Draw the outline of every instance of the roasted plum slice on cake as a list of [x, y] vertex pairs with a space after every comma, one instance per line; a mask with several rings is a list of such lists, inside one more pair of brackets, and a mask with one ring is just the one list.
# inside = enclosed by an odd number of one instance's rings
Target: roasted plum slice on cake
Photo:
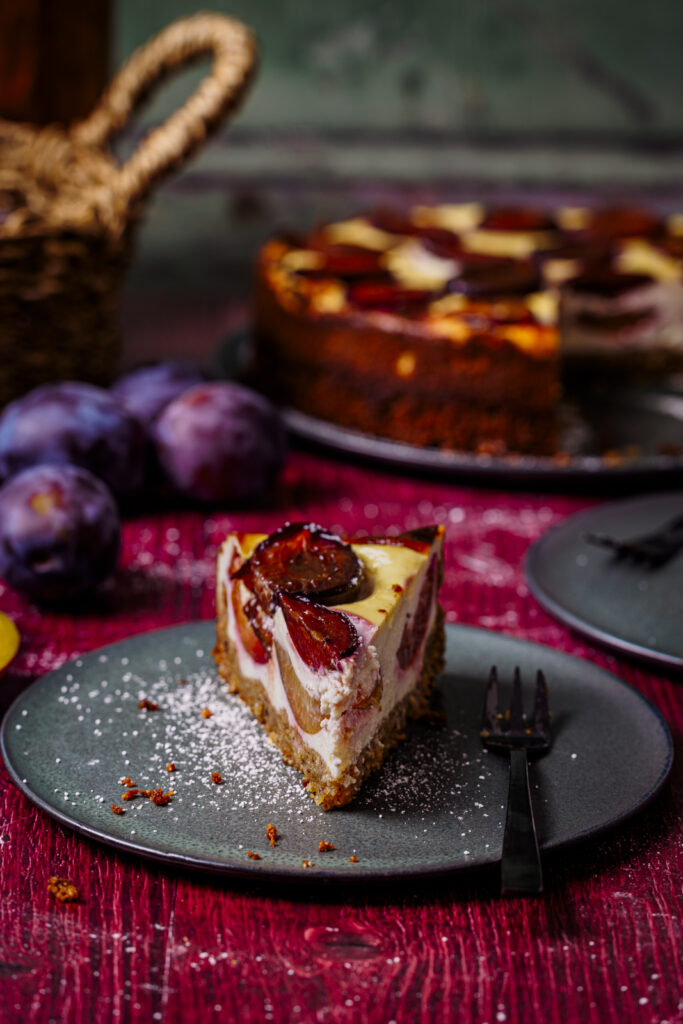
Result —
[[434, 594], [434, 589], [437, 576], [436, 562], [434, 558], [430, 564], [420, 592], [418, 604], [414, 614], [407, 619], [397, 653], [397, 659], [400, 667], [405, 670], [412, 664], [423, 642], [429, 623], [429, 616]]
[[[318, 604], [307, 598], [280, 594], [278, 602], [283, 614], [286, 627], [295, 649], [306, 665], [315, 672], [339, 670], [344, 659], [350, 657], [357, 651], [360, 642], [358, 633], [349, 616], [342, 612]], [[312, 695], [302, 686], [286, 650], [276, 643], [276, 654], [284, 688], [287, 694], [290, 707], [298, 723], [306, 733], [314, 733], [320, 730], [323, 718], [320, 699]]]
[[239, 580], [235, 580], [231, 592], [231, 602], [236, 626], [242, 642], [250, 657], [257, 663], [264, 664], [268, 661], [270, 648], [272, 641], [272, 633], [269, 625], [265, 619], [256, 599]]
[[386, 272], [381, 261], [381, 253], [351, 245], [320, 244], [313, 244], [310, 249], [303, 250], [298, 261], [300, 265], [295, 271], [303, 276], [314, 277], [334, 276], [344, 279], [353, 279], [359, 277], [386, 277]]
[[491, 209], [484, 214], [479, 227], [497, 231], [523, 232], [552, 231], [557, 229], [557, 225], [551, 214], [546, 211], [522, 207], [499, 207]]
[[373, 282], [366, 281], [362, 283], [353, 285], [349, 290], [349, 300], [352, 306], [362, 309], [401, 313], [408, 315], [412, 312], [424, 309], [429, 301], [433, 298], [432, 290], [402, 287], [393, 283]]
[[263, 608], [272, 611], [279, 594], [301, 595], [311, 597], [322, 603], [332, 603], [352, 599], [361, 585], [363, 574], [362, 564], [351, 547], [336, 536], [315, 525], [300, 523], [287, 523], [257, 546], [250, 559], [234, 572], [235, 578], [244, 580]]
[[358, 632], [347, 614], [318, 604], [306, 598], [282, 594], [279, 598], [279, 605], [282, 610], [286, 625], [295, 647], [307, 665], [316, 671], [338, 669], [343, 659], [348, 657], [358, 650], [359, 642]]
[[350, 802], [367, 777], [403, 737], [407, 718], [417, 716], [424, 710], [435, 679], [443, 664], [443, 614], [438, 603], [444, 528], [425, 528], [396, 537], [366, 538], [347, 541], [312, 523], [287, 524], [269, 536], [231, 533], [220, 549], [217, 572], [217, 642], [214, 654], [222, 677], [252, 710], [287, 761], [306, 776], [306, 791], [325, 809]]
[[541, 283], [540, 270], [528, 261], [507, 259], [491, 258], [486, 260], [469, 260], [465, 262], [459, 275], [449, 282], [447, 289], [448, 293], [459, 293], [472, 298], [492, 298], [503, 295], [527, 295], [540, 289]]

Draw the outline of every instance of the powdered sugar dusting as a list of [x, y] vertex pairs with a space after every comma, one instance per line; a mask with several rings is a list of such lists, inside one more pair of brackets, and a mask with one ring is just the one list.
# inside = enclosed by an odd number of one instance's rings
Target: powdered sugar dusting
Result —
[[[313, 863], [306, 876], [414, 869], [468, 861], [474, 856], [495, 859], [502, 829], [501, 798], [488, 792], [497, 769], [481, 746], [473, 715], [450, 695], [448, 725], [442, 729], [418, 723], [410, 727], [407, 741], [395, 750], [350, 807], [324, 813], [306, 793], [300, 773], [285, 765], [250, 712], [222, 683], [209, 654], [214, 635], [211, 622], [140, 636], [72, 663], [50, 676], [49, 700], [26, 706], [18, 724], [27, 729], [33, 715], [52, 722], [45, 751], [45, 734], [22, 750], [35, 773], [38, 767], [49, 776], [50, 801], [59, 813], [120, 843], [129, 843], [166, 856], [196, 858], [214, 865], [250, 871], [284, 870], [299, 874], [303, 859]], [[173, 792], [169, 802], [159, 807], [143, 796], [126, 798], [127, 778], [137, 790]], [[273, 822], [280, 836], [274, 848], [266, 840], [265, 829]], [[320, 839], [333, 844], [334, 850], [319, 852]], [[247, 858], [247, 851], [261, 855], [259, 861]]]

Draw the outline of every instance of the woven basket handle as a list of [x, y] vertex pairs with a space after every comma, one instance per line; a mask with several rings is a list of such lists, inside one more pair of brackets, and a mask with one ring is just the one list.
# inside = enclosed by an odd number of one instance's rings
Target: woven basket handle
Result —
[[143, 198], [158, 180], [188, 159], [220, 124], [226, 116], [237, 108], [251, 80], [257, 61], [256, 43], [250, 30], [239, 21], [221, 15], [202, 13], [174, 22], [133, 53], [115, 77], [96, 108], [88, 118], [73, 126], [71, 136], [80, 144], [102, 148], [125, 127], [134, 112], [154, 87], [170, 73], [208, 54], [213, 54], [213, 67], [181, 108], [171, 115], [165, 123], [149, 133], [119, 170], [116, 186], [123, 200], [130, 203]]

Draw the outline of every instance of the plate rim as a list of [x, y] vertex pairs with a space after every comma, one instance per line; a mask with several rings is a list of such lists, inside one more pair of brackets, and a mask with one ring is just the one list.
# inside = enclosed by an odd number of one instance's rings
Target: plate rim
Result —
[[290, 407], [284, 407], [281, 411], [286, 426], [297, 438], [341, 453], [361, 456], [383, 464], [424, 471], [438, 471], [448, 474], [530, 481], [536, 480], [565, 482], [569, 481], [626, 480], [642, 476], [665, 478], [683, 469], [683, 456], [661, 455], [612, 461], [598, 454], [573, 455], [567, 463], [556, 461], [553, 457], [513, 453], [503, 456], [486, 455], [452, 449], [425, 448], [412, 444], [370, 434], [314, 417]]
[[683, 674], [683, 657], [668, 654], [612, 634], [588, 622], [579, 615], [568, 609], [552, 596], [548, 592], [535, 575], [538, 563], [543, 554], [543, 547], [565, 529], [569, 523], [575, 524], [591, 517], [597, 511], [609, 507], [650, 503], [662, 497], [675, 498], [679, 493], [683, 499], [683, 492], [671, 491], [628, 498], [607, 502], [573, 513], [560, 523], [551, 527], [529, 546], [524, 559], [524, 577], [531, 592], [542, 607], [563, 623], [602, 646], [619, 653], [631, 656], [649, 665]]
[[[247, 864], [220, 863], [197, 856], [173, 852], [163, 852], [109, 833], [80, 821], [54, 807], [33, 791], [28, 783], [21, 778], [10, 757], [8, 747], [11, 718], [21, 706], [27, 693], [43, 685], [55, 674], [83, 659], [99, 655], [128, 641], [170, 631], [213, 626], [213, 620], [193, 620], [144, 631], [78, 655], [31, 682], [10, 704], [0, 724], [0, 754], [11, 780], [28, 800], [54, 820], [86, 838], [127, 854], [133, 854], [158, 863], [229, 878], [245, 878], [260, 882], [349, 886], [374, 881], [388, 884], [409, 880], [419, 881], [456, 876], [500, 864], [497, 851], [478, 857], [476, 861], [445, 864], [425, 868], [405, 867], [372, 869], [365, 867], [345, 873], [320, 867], [313, 872], [299, 868], [251, 861]], [[617, 826], [630, 820], [650, 805], [661, 791], [670, 775], [675, 760], [672, 734], [664, 715], [641, 691], [615, 674], [589, 660], [545, 644], [467, 624], [447, 623], [445, 633], [473, 633], [479, 636], [495, 636], [499, 641], [514, 646], [541, 648], [560, 660], [585, 664], [594, 672], [607, 678], [611, 686], [628, 690], [639, 700], [658, 725], [666, 748], [662, 769], [650, 789], [623, 813], [580, 831], [567, 838], [546, 843], [540, 849], [543, 854], [566, 849], [590, 839], [597, 839]]]

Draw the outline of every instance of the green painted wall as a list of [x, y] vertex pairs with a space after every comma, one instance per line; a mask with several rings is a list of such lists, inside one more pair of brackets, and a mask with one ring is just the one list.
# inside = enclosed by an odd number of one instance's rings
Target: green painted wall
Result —
[[[257, 32], [263, 53], [259, 76], [241, 114], [185, 171], [176, 174], [157, 192], [142, 234], [133, 280], [162, 289], [173, 279], [201, 291], [241, 290], [260, 241], [279, 225], [299, 226], [362, 209], [372, 203], [499, 196], [551, 203], [557, 197], [582, 200], [600, 192], [683, 209], [683, 0], [377, 0], [213, 0], [210, 7], [242, 18]], [[174, 18], [205, 7], [182, 0], [114, 0], [114, 66], [118, 66], [131, 51]], [[201, 74], [195, 70], [176, 77], [144, 110], [138, 128], [157, 122], [181, 102]], [[123, 151], [135, 142], [132, 132], [124, 142]]]
[[[262, 74], [241, 123], [251, 128], [370, 128], [374, 130], [436, 129], [451, 132], [575, 132], [618, 133], [637, 138], [683, 133], [683, 4], [678, 0], [465, 0], [326, 0], [214, 0], [212, 8], [240, 17], [254, 28], [263, 46]], [[118, 0], [115, 10], [117, 60], [173, 18], [199, 8], [181, 0]], [[156, 108], [157, 115], [168, 106], [170, 94]]]

